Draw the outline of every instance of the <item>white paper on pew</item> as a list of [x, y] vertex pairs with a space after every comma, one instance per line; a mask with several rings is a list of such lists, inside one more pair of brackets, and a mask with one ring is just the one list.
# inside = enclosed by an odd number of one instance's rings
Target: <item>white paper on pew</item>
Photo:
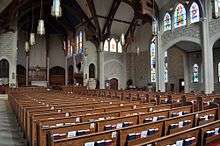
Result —
[[183, 126], [183, 121], [180, 121], [179, 124], [179, 128], [182, 128]]
[[95, 128], [95, 123], [91, 123], [90, 125], [90, 129]]
[[153, 117], [153, 122], [156, 122], [158, 118], [159, 117]]
[[95, 142], [88, 142], [83, 145], [85, 146], [95, 146]]
[[182, 140], [178, 140], [180, 141], [176, 141], [176, 146], [183, 146], [183, 142], [185, 141]]
[[64, 126], [64, 123], [60, 123], [56, 124], [56, 127], [60, 127]]
[[115, 138], [117, 138], [117, 132], [115, 131], [113, 133], [112, 131], [112, 136], [113, 140]]
[[153, 108], [150, 108], [149, 111], [152, 112], [153, 110]]
[[123, 123], [119, 123], [116, 125], [116, 129], [122, 128], [123, 127]]
[[178, 116], [182, 116], [183, 114], [182, 110], [181, 112], [178, 113]]
[[208, 120], [208, 115], [203, 116], [205, 117], [205, 120]]
[[80, 117], [77, 117], [76, 120], [76, 122], [80, 122]]
[[141, 138], [146, 138], [147, 136], [148, 131], [142, 131], [141, 134]]
[[135, 108], [138, 106], [134, 105], [133, 109], [137, 109]]
[[65, 113], [65, 117], [69, 117], [69, 113]]
[[215, 135], [218, 135], [219, 134], [219, 130], [220, 128], [215, 128]]
[[76, 131], [70, 131], [72, 132], [68, 132], [68, 138], [71, 138], [76, 136]]

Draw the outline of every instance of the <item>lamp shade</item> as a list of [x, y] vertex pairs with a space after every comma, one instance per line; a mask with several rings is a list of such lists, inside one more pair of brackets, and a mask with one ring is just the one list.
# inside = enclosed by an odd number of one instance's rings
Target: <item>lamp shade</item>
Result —
[[62, 15], [62, 11], [61, 7], [60, 0], [53, 0], [53, 4], [51, 8], [51, 15], [55, 17], [61, 17]]
[[38, 34], [43, 35], [45, 34], [45, 29], [44, 20], [40, 19], [38, 23], [37, 32]]
[[29, 52], [29, 48], [30, 50], [29, 46], [29, 42], [27, 40], [25, 43], [25, 49], [26, 53]]
[[35, 33], [30, 33], [30, 45], [34, 45], [35, 43]]
[[153, 35], [157, 35], [158, 31], [158, 23], [156, 19], [155, 18], [152, 22], [152, 33]]

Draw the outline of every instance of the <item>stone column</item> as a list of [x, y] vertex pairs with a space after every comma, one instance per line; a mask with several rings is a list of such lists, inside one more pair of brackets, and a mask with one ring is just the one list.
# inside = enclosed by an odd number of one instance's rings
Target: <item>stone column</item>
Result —
[[209, 39], [210, 38], [209, 33], [209, 26], [208, 19], [206, 18], [204, 18], [202, 22], [202, 30], [203, 34], [202, 38], [203, 52], [203, 69], [204, 71], [203, 78], [205, 89], [205, 93], [208, 94], [212, 93], [214, 90], [214, 80], [213, 57], [213, 49], [208, 46], [210, 46], [209, 43], [210, 42]]
[[47, 83], [49, 86], [50, 73], [49, 74], [50, 68], [50, 59], [51, 58], [47, 57], [47, 63], [46, 68], [47, 66], [46, 70], [47, 68]]
[[190, 86], [189, 88], [190, 83], [190, 79], [189, 66], [189, 58], [187, 53], [185, 51], [183, 54], [183, 59], [184, 73], [184, 84], [185, 82], [184, 89], [185, 93], [189, 93], [190, 91]]
[[103, 46], [103, 42], [101, 42], [99, 47], [100, 47], [98, 51], [98, 60], [99, 74], [99, 81], [100, 89], [105, 89], [105, 85], [104, 70], [104, 57]]
[[65, 85], [68, 85], [68, 56], [66, 54], [65, 61]]
[[26, 86], [30, 85], [29, 84], [29, 52], [26, 52]]
[[165, 61], [164, 63], [165, 59], [164, 61], [165, 57], [165, 52], [162, 48], [161, 46], [160, 35], [158, 35], [156, 41], [157, 39], [156, 44], [156, 72], [157, 70], [156, 75], [157, 76], [156, 83], [156, 90], [158, 91], [165, 92], [165, 63], [164, 65]]

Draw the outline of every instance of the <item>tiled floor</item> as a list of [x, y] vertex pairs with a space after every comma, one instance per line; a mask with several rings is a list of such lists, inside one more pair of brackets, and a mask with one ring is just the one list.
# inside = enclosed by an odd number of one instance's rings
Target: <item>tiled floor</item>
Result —
[[22, 138], [22, 134], [19, 129], [17, 123], [17, 119], [16, 121], [15, 115], [12, 111], [9, 105], [7, 100], [5, 99], [0, 99], [0, 146], [23, 146], [27, 145], [24, 143], [26, 143], [24, 138]]

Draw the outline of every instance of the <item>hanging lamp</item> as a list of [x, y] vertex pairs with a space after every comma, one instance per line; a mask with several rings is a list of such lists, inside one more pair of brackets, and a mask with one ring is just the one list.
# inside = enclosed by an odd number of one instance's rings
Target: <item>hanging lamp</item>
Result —
[[51, 15], [57, 18], [62, 16], [62, 10], [60, 0], [53, 0], [53, 4], [51, 8]]
[[41, 4], [40, 13], [40, 18], [38, 22], [37, 33], [40, 35], [44, 35], [45, 33], [45, 29], [44, 20], [42, 18], [42, 4], [43, 4], [42, 0], [41, 0]]
[[30, 43], [31, 46], [35, 44], [35, 33], [33, 31], [34, 19], [33, 6], [32, 4], [32, 22], [31, 27], [30, 40], [29, 39]]
[[29, 46], [29, 42], [27, 40], [25, 43], [25, 49], [26, 53], [28, 53], [30, 48]]
[[153, 0], [153, 11], [152, 24], [152, 33], [155, 37], [158, 33], [158, 22], [156, 18], [155, 11], [155, 1]]

